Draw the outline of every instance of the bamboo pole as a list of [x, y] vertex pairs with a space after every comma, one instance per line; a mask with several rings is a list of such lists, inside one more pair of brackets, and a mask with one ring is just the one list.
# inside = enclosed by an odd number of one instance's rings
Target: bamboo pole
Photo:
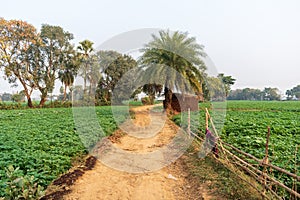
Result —
[[[245, 167], [243, 165], [239, 163], [239, 166], [246, 168], [255, 174], [255, 173], [246, 167], [247, 165], [249, 167], [251, 168], [256, 172], [263, 176], [264, 182], [263, 187], [270, 191], [273, 195], [280, 199], [280, 198], [272, 189], [267, 186], [267, 180], [271, 181], [273, 185], [274, 184], [283, 188], [291, 194], [295, 196], [295, 198], [300, 198], [300, 194], [288, 187], [282, 183], [271, 177], [266, 173], [266, 166], [270, 167], [281, 172], [293, 177], [297, 180], [300, 180], [300, 176], [298, 176], [279, 167], [275, 166], [268, 162], [268, 146], [270, 134], [270, 129], [268, 126], [268, 131], [266, 145], [266, 149], [265, 151], [266, 155], [264, 159], [262, 160], [257, 158], [252, 155], [245, 152], [231, 145], [226, 143], [219, 139], [219, 136], [212, 119], [209, 113], [207, 108], [205, 108], [206, 112], [206, 128], [208, 128], [208, 120], [210, 120], [211, 124], [212, 127], [215, 133], [218, 138], [219, 143], [222, 149], [225, 156], [226, 160], [230, 163], [225, 153], [227, 153], [234, 158], [238, 160], [242, 163], [246, 165]], [[250, 164], [233, 154], [228, 150], [223, 147], [223, 144], [228, 147], [229, 147], [233, 150], [246, 156], [249, 158], [251, 158], [259, 163], [264, 166], [264, 170], [262, 171], [259, 170], [254, 167]], [[265, 192], [262, 194], [265, 198], [266, 197]], [[202, 140], [201, 138], [197, 136], [198, 139]], [[196, 134], [192, 132], [192, 135], [193, 133], [196, 137]]]
[[209, 127], [208, 122], [208, 115], [207, 111], [208, 113], [207, 108], [205, 108], [206, 110], [205, 116], [206, 114], [205, 123], [205, 127], [207, 131], [208, 129], [208, 125]]
[[[265, 175], [267, 179], [271, 181], [277, 185], [283, 188], [289, 192], [290, 193], [294, 195], [299, 198], [300, 198], [300, 194], [288, 187], [282, 183], [271, 177], [267, 175]], [[263, 173], [263, 172], [257, 169], [250, 164], [233, 154], [226, 149], [225, 150], [228, 154], [232, 156], [244, 164], [248, 166], [254, 170], [256, 172], [262, 175]]]
[[[224, 160], [218, 159], [220, 160], [216, 160], [222, 163], [223, 165], [227, 165], [227, 168], [236, 175], [242, 180], [244, 181], [252, 187], [259, 193], [266, 198], [268, 199], [270, 198], [266, 195], [262, 194], [261, 190], [255, 185], [246, 179], [247, 178], [242, 177], [242, 175], [241, 175], [236, 172], [242, 173], [239, 169], [238, 172], [235, 166], [233, 166], [233, 163], [228, 161], [226, 162], [222, 161]], [[249, 173], [251, 173], [255, 175], [256, 176], [252, 176], [253, 178], [259, 182], [258, 179], [258, 175], [254, 172], [249, 169], [241, 164], [237, 162], [234, 163], [236, 164]], [[281, 199], [280, 197], [279, 199]]]
[[270, 127], [268, 126], [267, 130], [268, 128], [268, 130], [266, 138], [265, 153], [265, 158], [264, 158], [262, 163], [263, 165], [263, 170], [262, 179], [263, 179], [262, 183], [264, 187], [263, 188], [263, 192], [265, 195], [266, 191], [266, 179], [267, 171], [267, 167], [266, 163], [267, 165], [269, 161], [268, 160], [269, 154], [268, 156], [269, 145], [270, 131]]
[[[207, 108], [204, 109], [206, 109], [206, 113], [208, 117], [208, 119], [209, 119], [214, 132], [216, 135], [218, 140], [218, 142], [220, 138], [218, 133], [215, 127], [212, 119], [209, 113]], [[219, 142], [220, 146], [222, 150], [223, 152], [224, 150], [224, 148], [221, 142]], [[226, 158], [226, 155], [225, 156]]]
[[[297, 158], [298, 146], [297, 144], [294, 155], [295, 169], [295, 174], [297, 174]], [[297, 190], [297, 181], [294, 177], [293, 182], [293, 188], [296, 192]], [[296, 196], [294, 196], [295, 198], [296, 200]]]
[[[250, 158], [259, 163], [262, 163], [262, 160], [257, 158], [252, 155], [245, 152], [227, 143], [220, 140], [220, 142], [224, 144], [224, 145], [229, 147], [235, 151], [244, 155]], [[300, 176], [299, 176], [296, 174], [294, 174], [274, 165], [270, 163], [269, 163], [265, 165], [269, 167], [270, 167], [278, 171], [286, 174], [294, 178], [299, 181], [300, 181]]]
[[199, 140], [202, 141], [204, 141], [204, 139], [200, 137], [196, 134], [191, 131], [190, 133]]
[[190, 130], [191, 124], [190, 112], [190, 108], [188, 108], [188, 124], [187, 131], [189, 136], [191, 136], [191, 128]]

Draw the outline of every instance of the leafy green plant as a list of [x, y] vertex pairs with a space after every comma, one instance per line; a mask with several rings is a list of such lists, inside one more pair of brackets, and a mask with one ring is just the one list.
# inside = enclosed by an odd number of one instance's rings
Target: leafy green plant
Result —
[[[295, 153], [296, 155], [296, 160], [299, 160], [300, 155], [300, 151], [295, 152], [296, 146], [300, 146], [300, 101], [288, 101], [284, 102], [276, 101], [228, 101], [227, 104], [226, 120], [220, 134], [222, 140], [246, 152], [251, 154], [260, 159], [263, 159], [265, 155], [265, 148], [267, 128], [269, 125], [271, 128], [271, 132], [269, 144], [269, 161], [276, 166], [283, 168], [292, 173], [300, 172], [300, 162], [295, 160]], [[195, 115], [191, 112], [191, 128], [195, 133], [197, 129], [201, 131], [205, 130], [205, 112], [202, 107], [209, 106], [206, 102], [206, 104], [200, 103], [200, 115]], [[292, 188], [293, 184], [293, 180], [289, 177], [275, 170], [272, 175], [286, 185]], [[186, 127], [187, 125], [187, 114], [183, 113], [182, 119], [179, 114], [173, 117], [173, 121], [177, 124]], [[200, 126], [195, 127], [195, 125], [198, 119]], [[296, 187], [300, 189], [300, 182]], [[219, 121], [215, 117], [213, 121]], [[217, 102], [213, 104], [216, 106]], [[196, 118], [193, 116], [199, 116]]]
[[3, 199], [8, 200], [21, 199], [28, 200], [32, 200], [37, 199], [45, 194], [44, 189], [42, 186], [38, 185], [38, 184], [35, 179], [34, 176], [30, 176], [24, 175], [26, 176], [21, 176], [22, 172], [20, 172], [19, 168], [15, 168], [11, 165], [6, 168], [6, 175], [7, 179], [5, 191], [5, 195]]
[[[14, 110], [0, 110], [0, 196], [4, 196], [5, 192], [6, 183], [8, 179], [6, 175], [5, 167], [11, 165], [19, 167], [19, 172], [24, 172], [19, 176], [34, 176], [37, 183], [42, 186], [45, 187], [60, 175], [68, 170], [72, 166], [71, 162], [75, 157], [85, 155], [87, 150], [82, 141], [79, 133], [75, 126], [72, 110], [71, 108], [51, 108], [47, 109], [36, 109]], [[110, 106], [95, 107], [98, 121], [105, 135], [111, 135], [117, 128], [116, 117], [120, 123], [126, 119], [126, 109], [119, 105], [113, 115], [112, 110]], [[94, 139], [89, 132], [88, 139], [92, 147], [99, 139], [98, 134]]]

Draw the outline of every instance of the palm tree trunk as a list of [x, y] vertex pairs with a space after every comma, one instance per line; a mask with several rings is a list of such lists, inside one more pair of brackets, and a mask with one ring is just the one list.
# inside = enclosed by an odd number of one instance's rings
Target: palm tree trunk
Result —
[[64, 92], [64, 96], [63, 101], [66, 101], [66, 98], [67, 94], [66, 93], [67, 85], [65, 83]]
[[165, 95], [164, 108], [166, 111], [171, 111], [172, 109], [172, 104], [171, 106], [172, 102], [172, 90], [171, 90], [167, 87], [165, 87], [164, 90]]

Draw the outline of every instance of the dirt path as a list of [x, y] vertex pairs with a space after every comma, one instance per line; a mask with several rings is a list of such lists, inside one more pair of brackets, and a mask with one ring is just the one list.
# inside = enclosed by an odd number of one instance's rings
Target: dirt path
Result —
[[[63, 199], [70, 200], [92, 200], [96, 199], [111, 200], [123, 199], [134, 200], [146, 199], [148, 200], [171, 199], [203, 199], [202, 195], [191, 197], [188, 191], [191, 187], [186, 178], [188, 175], [181, 164], [180, 160], [153, 172], [151, 168], [142, 173], [139, 170], [138, 173], [128, 173], [128, 171], [136, 172], [137, 168], [126, 163], [131, 157], [124, 157], [124, 153], [117, 153], [111, 149], [117, 149], [130, 155], [142, 155], [154, 152], [166, 145], [168, 145], [178, 131], [178, 127], [160, 113], [153, 113], [149, 115], [150, 106], [143, 106], [132, 109], [135, 113], [135, 119], [131, 122], [126, 122], [121, 126], [121, 130], [116, 131], [116, 135], [123, 135], [119, 138], [111, 137], [109, 151], [105, 150], [108, 156], [99, 158], [104, 162], [98, 161], [93, 169], [85, 172], [83, 176], [78, 179], [70, 188], [72, 192], [66, 195]], [[154, 161], [145, 159], [142, 163], [146, 166], [151, 166]], [[94, 153], [98, 154], [103, 153], [103, 149], [96, 149]], [[116, 163], [116, 168], [112, 163]], [[159, 166], [152, 165], [154, 168]], [[118, 169], [121, 165], [121, 171]]]

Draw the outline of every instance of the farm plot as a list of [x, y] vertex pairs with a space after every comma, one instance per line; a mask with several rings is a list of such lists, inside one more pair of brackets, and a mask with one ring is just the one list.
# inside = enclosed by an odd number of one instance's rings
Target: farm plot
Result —
[[[227, 101], [227, 108], [226, 117], [224, 121], [223, 127], [220, 132], [220, 136], [222, 140], [237, 147], [242, 150], [253, 155], [258, 158], [263, 159], [265, 154], [265, 147], [267, 128], [269, 125], [271, 128], [271, 132], [269, 144], [269, 159], [271, 163], [287, 170], [293, 173], [300, 175], [300, 102], [282, 102], [236, 101]], [[195, 114], [191, 112], [191, 127], [193, 131], [201, 130], [199, 134], [204, 135], [205, 125], [205, 111], [201, 109], [197, 119], [195, 118]], [[275, 173], [274, 176], [278, 178], [286, 184], [292, 187], [293, 182], [292, 178]], [[172, 119], [177, 123], [186, 126], [187, 122], [185, 121], [187, 117], [185, 113], [182, 118], [178, 115]], [[199, 120], [200, 127], [193, 127], [197, 120]], [[204, 107], [211, 108], [211, 105], [206, 103]], [[223, 120], [216, 118], [216, 122]], [[295, 151], [298, 146], [298, 152]]]
[[[55, 178], [66, 171], [71, 167], [72, 159], [76, 157], [87, 153], [86, 149], [82, 143], [75, 127], [73, 118], [72, 109], [68, 108], [55, 108], [53, 109], [38, 109], [16, 110], [1, 110], [0, 115], [0, 196], [4, 195], [6, 182], [5, 169], [10, 165], [20, 168], [20, 176], [25, 175], [33, 175], [38, 183], [43, 186], [46, 186]], [[99, 122], [106, 135], [111, 134], [117, 127], [112, 114], [110, 107], [97, 107], [96, 112]]]

